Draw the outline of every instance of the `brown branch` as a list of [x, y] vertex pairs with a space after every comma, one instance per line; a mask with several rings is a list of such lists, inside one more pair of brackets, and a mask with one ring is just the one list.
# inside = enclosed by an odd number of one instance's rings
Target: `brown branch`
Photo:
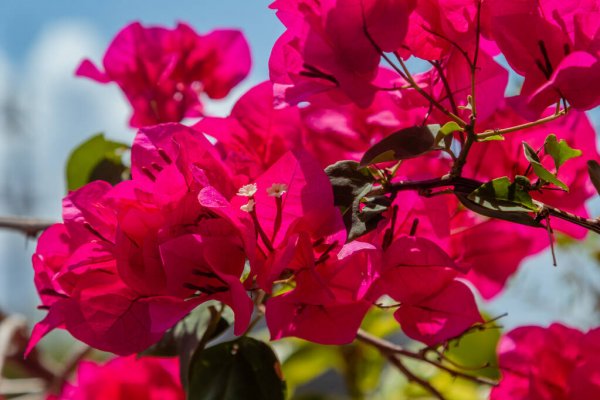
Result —
[[436, 398], [439, 400], [444, 400], [446, 399], [441, 392], [438, 391], [431, 383], [424, 379], [417, 376], [405, 366], [402, 362], [397, 356], [392, 354], [388, 354], [387, 358], [390, 362], [393, 365], [404, 375], [405, 375], [409, 382], [415, 382], [428, 391]]
[[482, 140], [494, 136], [515, 132], [520, 130], [529, 128], [541, 125], [545, 123], [550, 122], [563, 116], [567, 114], [569, 108], [563, 108], [563, 109], [549, 116], [530, 122], [510, 127], [499, 129], [487, 130], [482, 133], [476, 134], [477, 140]]
[[[368, 193], [366, 197], [385, 195], [387, 193], [395, 193], [401, 191], [412, 190], [424, 193], [429, 189], [445, 187], [451, 187], [454, 194], [469, 194], [485, 183], [474, 179], [458, 176], [454, 176], [446, 175], [438, 178], [416, 181], [402, 181], [394, 182], [386, 186], [381, 186], [377, 187]], [[550, 215], [587, 229], [600, 235], [600, 218], [595, 219], [578, 216], [538, 201], [534, 201], [539, 207], [538, 215], [546, 213]], [[540, 225], [541, 228], [547, 229], [544, 225]]]
[[413, 359], [429, 364], [448, 373], [454, 377], [458, 377], [480, 384], [493, 386], [497, 385], [497, 382], [484, 378], [471, 375], [454, 369], [434, 360], [429, 359], [426, 354], [426, 352], [414, 352], [407, 350], [400, 346], [381, 338], [375, 336], [361, 329], [357, 333], [356, 339], [374, 347], [391, 361], [390, 355], [407, 357]]
[[54, 221], [30, 217], [10, 216], [0, 216], [0, 228], [15, 230], [23, 233], [28, 236], [34, 237], [39, 233], [55, 223]]

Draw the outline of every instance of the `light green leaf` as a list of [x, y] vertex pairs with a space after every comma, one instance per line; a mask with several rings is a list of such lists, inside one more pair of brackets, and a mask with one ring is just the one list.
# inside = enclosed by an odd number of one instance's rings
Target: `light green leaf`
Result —
[[482, 139], [478, 139], [479, 142], [498, 141], [504, 141], [505, 139], [506, 138], [502, 135], [498, 134], [499, 135], [494, 135], [486, 137]]
[[105, 139], [103, 133], [99, 133], [86, 141], [73, 150], [68, 159], [66, 169], [67, 190], [75, 190], [94, 180], [104, 180], [110, 183], [115, 184], [121, 181], [124, 173], [128, 168], [123, 165], [122, 158], [124, 152], [130, 148], [125, 144]]
[[455, 121], [450, 121], [445, 124], [441, 127], [439, 132], [446, 136], [454, 132], [458, 131], [462, 132], [465, 130], [457, 124]]
[[550, 134], [546, 139], [544, 145], [545, 152], [553, 158], [555, 165], [557, 171], [564, 163], [570, 159], [578, 157], [582, 155], [582, 152], [583, 151], [571, 148], [564, 139], [557, 141], [555, 134]]
[[568, 186], [557, 178], [556, 175], [547, 170], [541, 163], [541, 161], [535, 150], [531, 146], [525, 142], [523, 142], [524, 153], [526, 158], [530, 163], [532, 167], [535, 174], [543, 181], [551, 183], [560, 188], [568, 192], [569, 190]]

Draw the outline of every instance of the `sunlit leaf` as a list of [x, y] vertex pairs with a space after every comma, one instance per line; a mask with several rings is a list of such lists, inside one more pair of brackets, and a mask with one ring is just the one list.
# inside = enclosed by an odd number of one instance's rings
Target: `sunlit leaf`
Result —
[[465, 367], [462, 371], [475, 376], [481, 376], [493, 379], [499, 379], [500, 375], [496, 351], [497, 345], [501, 335], [501, 331], [496, 324], [491, 324], [484, 329], [480, 330], [475, 330], [461, 337], [460, 340], [452, 341], [449, 345], [447, 350], [444, 355], [458, 365]]
[[561, 181], [552, 173], [545, 168], [541, 163], [541, 161], [535, 150], [528, 144], [525, 142], [523, 142], [524, 153], [526, 158], [530, 163], [532, 167], [534, 172], [538, 177], [544, 181], [551, 183], [564, 190], [567, 191], [569, 190], [567, 185]]
[[67, 190], [75, 190], [94, 180], [104, 180], [110, 183], [115, 184], [121, 181], [124, 173], [127, 169], [122, 160], [124, 152], [130, 148], [125, 144], [105, 139], [103, 134], [99, 133], [86, 141], [73, 150], [68, 159], [66, 169]]
[[567, 160], [578, 157], [582, 155], [581, 150], [577, 150], [570, 147], [564, 139], [557, 141], [555, 134], [550, 134], [546, 139], [544, 145], [545, 152], [553, 158], [556, 169], [557, 171]]

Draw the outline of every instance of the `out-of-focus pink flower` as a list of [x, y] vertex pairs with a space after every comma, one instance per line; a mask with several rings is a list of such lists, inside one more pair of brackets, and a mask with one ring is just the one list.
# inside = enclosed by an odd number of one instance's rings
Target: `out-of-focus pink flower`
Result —
[[598, 360], [600, 356], [600, 328], [585, 333], [559, 324], [553, 324], [547, 328], [532, 326], [519, 327], [509, 332], [501, 338], [498, 347], [499, 363], [502, 379], [497, 387], [492, 388], [490, 400], [572, 400], [595, 399], [600, 397], [600, 364]]
[[118, 84], [133, 108], [133, 114], [130, 121], [131, 126], [138, 127], [153, 125], [164, 122], [179, 122], [185, 117], [194, 117], [202, 115], [202, 106], [199, 100], [199, 94], [205, 93], [212, 98], [219, 99], [225, 97], [233, 87], [247, 76], [251, 63], [249, 47], [241, 32], [236, 30], [216, 30], [204, 35], [199, 35], [188, 25], [180, 23], [173, 29], [158, 27], [145, 27], [136, 22], [124, 27], [113, 40], [103, 58], [103, 72], [89, 60], [84, 60], [76, 71], [76, 75], [86, 77], [101, 83], [114, 82]]
[[179, 364], [177, 358], [163, 358], [130, 356], [115, 358], [103, 364], [99, 364], [91, 361], [83, 361], [78, 365], [75, 382], [67, 383], [59, 396], [50, 399], [57, 400], [184, 400], [186, 396], [180, 383], [179, 372]]

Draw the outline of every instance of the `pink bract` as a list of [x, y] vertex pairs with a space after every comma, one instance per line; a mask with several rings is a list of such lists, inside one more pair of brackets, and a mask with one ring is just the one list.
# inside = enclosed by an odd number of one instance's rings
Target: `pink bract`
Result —
[[[277, 95], [281, 103], [294, 104], [308, 99], [311, 95], [328, 92], [334, 98], [344, 101], [350, 100], [363, 107], [370, 105], [377, 89], [375, 82], [378, 77], [378, 68], [380, 57], [377, 47], [388, 52], [399, 47], [407, 31], [408, 16], [417, 2], [400, 0], [351, 0], [347, 1], [331, 0], [320, 2], [309, 0], [277, 0], [270, 7], [277, 10], [277, 15], [287, 29], [276, 42], [269, 62], [271, 78], [275, 85]], [[374, 43], [365, 34], [366, 29]]]
[[103, 364], [99, 364], [91, 361], [83, 361], [77, 366], [76, 381], [66, 384], [59, 396], [50, 398], [54, 400], [103, 400], [107, 399], [116, 400], [184, 400], [186, 395], [179, 381], [179, 364], [176, 358], [162, 358], [129, 356], [115, 358]]
[[586, 333], [558, 324], [553, 324], [547, 328], [532, 326], [519, 327], [509, 332], [501, 338], [498, 346], [499, 358], [499, 365], [502, 376], [499, 386], [492, 389], [490, 400], [569, 400], [594, 399], [600, 396], [600, 364], [598, 360], [600, 353], [600, 330], [596, 329]]
[[103, 72], [89, 60], [84, 60], [76, 71], [76, 75], [86, 77], [101, 83], [115, 82], [122, 90], [133, 108], [133, 114], [130, 121], [131, 126], [138, 127], [153, 125], [163, 122], [179, 122], [185, 117], [196, 117], [202, 115], [202, 105], [199, 99], [199, 94], [204, 93], [212, 98], [219, 99], [225, 97], [231, 89], [247, 76], [251, 63], [248, 45], [241, 32], [236, 30], [216, 30], [204, 35], [199, 35], [188, 25], [180, 23], [173, 29], [158, 27], [145, 27], [136, 22], [129, 25], [119, 32], [110, 45], [103, 58]]

